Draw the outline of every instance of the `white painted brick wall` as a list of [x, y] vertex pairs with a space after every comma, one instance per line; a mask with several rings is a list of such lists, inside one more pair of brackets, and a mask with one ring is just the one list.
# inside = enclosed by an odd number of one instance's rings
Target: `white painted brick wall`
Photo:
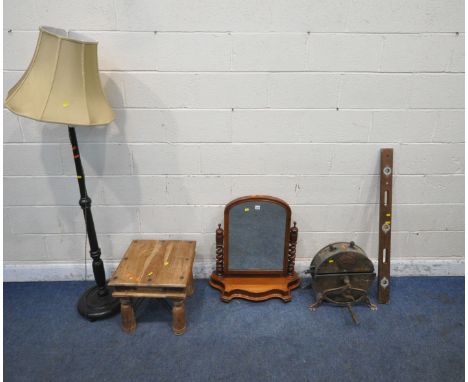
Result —
[[345, 71], [370, 72], [379, 70], [382, 53], [383, 36], [378, 34], [334, 34], [336, 33], [322, 34], [310, 34], [309, 39], [308, 71]]
[[[464, 273], [458, 261], [464, 257], [464, 8], [463, 0], [139, 0], [65, 1], [51, 0], [4, 1], [4, 92], [20, 78], [32, 56], [39, 24], [76, 30], [99, 40], [99, 60], [104, 88], [117, 118], [110, 126], [77, 129], [99, 238], [105, 260], [116, 263], [132, 239], [180, 239], [197, 240], [197, 262], [214, 265], [214, 230], [222, 218], [223, 206], [232, 199], [246, 194], [271, 194], [288, 200], [300, 229], [298, 259], [307, 263], [322, 246], [336, 240], [355, 240], [374, 260], [377, 256], [378, 176], [380, 147], [395, 148], [393, 261], [455, 261], [457, 274]], [[84, 226], [66, 127], [19, 118], [4, 109], [4, 258], [6, 266], [30, 265], [57, 266], [83, 264], [86, 257]]]

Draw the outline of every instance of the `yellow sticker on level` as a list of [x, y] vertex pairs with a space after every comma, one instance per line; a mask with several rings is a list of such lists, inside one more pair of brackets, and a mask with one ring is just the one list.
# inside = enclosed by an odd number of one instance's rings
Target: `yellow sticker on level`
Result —
[[387, 213], [386, 216], [389, 217], [392, 215], [389, 213]]
[[250, 210], [250, 208], [244, 208], [244, 212], [249, 212]]
[[330, 263], [334, 263], [334, 259], [329, 259], [328, 262]]
[[386, 221], [385, 224], [389, 225], [392, 223], [390, 221]]

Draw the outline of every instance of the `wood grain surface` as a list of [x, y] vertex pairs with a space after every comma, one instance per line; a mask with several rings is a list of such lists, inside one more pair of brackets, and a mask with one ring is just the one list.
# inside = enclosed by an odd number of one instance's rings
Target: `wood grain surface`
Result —
[[[391, 248], [392, 209], [392, 195], [393, 161], [393, 148], [381, 148], [380, 175], [380, 197], [379, 220], [379, 243], [378, 266], [378, 302], [381, 304], [387, 304], [390, 300], [390, 284], [391, 278], [390, 274]], [[386, 174], [385, 169], [390, 169]], [[383, 229], [384, 225], [386, 228], [385, 232]]]
[[152, 287], [185, 288], [191, 279], [192, 267], [195, 255], [196, 241], [158, 240], [134, 240], [123, 257], [118, 267], [112, 276], [108, 286], [115, 287], [123, 286], [148, 287]]

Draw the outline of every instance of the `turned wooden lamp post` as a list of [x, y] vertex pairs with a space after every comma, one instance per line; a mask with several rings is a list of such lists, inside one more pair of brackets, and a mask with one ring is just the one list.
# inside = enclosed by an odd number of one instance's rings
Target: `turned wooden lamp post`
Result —
[[40, 27], [38, 40], [35, 52], [29, 67], [18, 82], [8, 93], [5, 105], [9, 110], [18, 115], [40, 121], [67, 125], [75, 164], [80, 194], [79, 204], [83, 211], [96, 285], [85, 292], [78, 301], [78, 312], [90, 320], [102, 319], [118, 313], [120, 307], [118, 299], [113, 298], [107, 287], [105, 272], [91, 211], [91, 200], [87, 193], [84, 173], [74, 126], [83, 126], [106, 125], [113, 121], [114, 115], [103, 92], [99, 76], [97, 56], [97, 42], [73, 32], [68, 33], [64, 30], [48, 27]]

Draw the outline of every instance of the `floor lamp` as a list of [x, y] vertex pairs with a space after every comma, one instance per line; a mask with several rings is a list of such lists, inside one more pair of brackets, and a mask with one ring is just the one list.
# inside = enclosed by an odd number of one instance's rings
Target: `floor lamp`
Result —
[[75, 33], [49, 27], [40, 27], [38, 40], [35, 52], [29, 67], [18, 82], [8, 93], [5, 105], [9, 110], [18, 115], [36, 120], [67, 125], [72, 148], [80, 194], [79, 203], [83, 211], [96, 285], [85, 292], [79, 299], [78, 312], [90, 320], [102, 319], [118, 313], [120, 307], [118, 299], [113, 298], [107, 287], [105, 272], [91, 211], [91, 200], [87, 193], [84, 173], [74, 126], [84, 126], [105, 125], [113, 121], [114, 116], [103, 92], [99, 75], [97, 57], [97, 42]]

